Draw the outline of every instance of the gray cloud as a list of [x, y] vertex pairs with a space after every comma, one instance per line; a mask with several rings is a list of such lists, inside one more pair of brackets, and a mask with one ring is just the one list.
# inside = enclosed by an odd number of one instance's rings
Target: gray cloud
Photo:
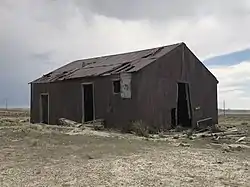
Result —
[[235, 16], [241, 16], [249, 13], [249, 2], [246, 0], [241, 0], [237, 1], [237, 3], [233, 0], [219, 0], [221, 1], [213, 0], [208, 1], [202, 0], [190, 0], [186, 1], [180, 0], [174, 0], [176, 1], [168, 0], [165, 1], [161, 0], [156, 1], [154, 0], [120, 0], [116, 1], [110, 0], [101, 1], [97, 0], [75, 0], [76, 4], [84, 11], [88, 9], [95, 13], [103, 15], [109, 17], [114, 17], [119, 19], [130, 20], [140, 19], [153, 20], [168, 20], [179, 19], [188, 20], [192, 18], [196, 19], [201, 16], [214, 15], [214, 14], [219, 15], [225, 17], [234, 15]]
[[167, 20], [175, 18], [181, 18], [189, 19], [186, 16], [190, 17], [197, 13], [196, 4], [192, 1], [164, 1], [142, 0], [129, 0], [115, 1], [109, 0], [105, 1], [91, 0], [85, 1], [78, 1], [78, 5], [79, 4], [85, 7], [84, 5], [87, 1], [87, 5], [91, 11], [108, 17], [114, 17], [119, 19], [132, 20], [138, 19], [163, 20]]

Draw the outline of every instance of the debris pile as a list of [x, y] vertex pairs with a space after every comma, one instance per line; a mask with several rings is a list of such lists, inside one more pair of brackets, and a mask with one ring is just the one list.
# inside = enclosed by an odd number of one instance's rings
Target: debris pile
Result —
[[61, 126], [75, 127], [79, 127], [77, 126], [82, 125], [74, 121], [64, 118], [60, 118], [59, 120], [58, 118], [58, 125]]
[[223, 144], [222, 147], [225, 152], [238, 151], [240, 151], [244, 149], [250, 149], [250, 146], [242, 144], [228, 144], [230, 145], [226, 144]]
[[78, 129], [83, 130], [86, 128], [89, 128], [95, 130], [103, 130], [104, 128], [104, 120], [102, 119], [94, 120], [89, 122], [83, 123], [79, 123], [65, 118], [62, 118], [58, 119], [58, 125], [61, 126], [70, 127], [74, 127]]
[[208, 145], [217, 146], [223, 149], [225, 152], [248, 149], [250, 148], [250, 140], [249, 135], [247, 130], [239, 130], [238, 128], [234, 127], [230, 127], [224, 128], [217, 125], [211, 125], [213, 126], [208, 126], [203, 128], [189, 129], [181, 127], [177, 127], [168, 131], [163, 134], [150, 135], [149, 138], [155, 141], [161, 140], [171, 142], [181, 147], [190, 147], [190, 140], [193, 141], [198, 141], [205, 138]]
[[231, 127], [224, 129], [223, 129], [217, 125], [215, 125], [210, 127], [194, 131], [190, 134], [189, 132], [185, 133], [187, 137], [194, 139], [201, 138], [211, 138], [211, 139], [213, 143], [210, 144], [215, 145], [219, 145], [226, 152], [236, 151], [240, 151], [244, 149], [250, 149], [250, 143], [249, 138], [248, 131], [245, 131], [241, 130], [241, 131], [235, 127]]
[[218, 128], [206, 129], [202, 131], [204, 132], [198, 131], [199, 132], [195, 132], [191, 135], [194, 136], [196, 138], [201, 138], [210, 137], [214, 140], [226, 139], [231, 140], [235, 140], [236, 142], [237, 143], [242, 142], [246, 139], [247, 133], [247, 132], [240, 131], [235, 127], [230, 128], [225, 130], [222, 130]]

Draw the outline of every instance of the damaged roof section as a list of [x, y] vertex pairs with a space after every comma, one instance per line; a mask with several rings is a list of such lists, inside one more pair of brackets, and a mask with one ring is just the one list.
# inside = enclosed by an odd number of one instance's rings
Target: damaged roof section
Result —
[[128, 72], [130, 73], [138, 71], [149, 64], [153, 62], [162, 56], [173, 50], [175, 48], [181, 44], [176, 44], [150, 49], [126, 53], [114, 55], [99, 57], [87, 59], [79, 60], [72, 62], [54, 71], [49, 73], [34, 81], [31, 83], [46, 83], [71, 79], [87, 77], [96, 76], [106, 76], [114, 74], [118, 74], [124, 72]]

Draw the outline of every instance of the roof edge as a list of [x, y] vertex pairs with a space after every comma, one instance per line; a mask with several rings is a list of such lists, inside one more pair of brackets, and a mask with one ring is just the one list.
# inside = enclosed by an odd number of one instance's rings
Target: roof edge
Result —
[[[131, 53], [135, 53], [143, 51], [151, 50], [163, 47], [166, 47], [175, 46], [171, 51], [175, 49], [177, 49], [175, 48], [181, 45], [186, 43], [182, 42], [178, 42], [180, 43], [175, 43], [168, 45], [162, 45], [157, 47], [149, 48], [140, 49], [133, 51], [129, 51], [122, 53], [109, 54], [101, 56], [97, 56], [93, 57], [80, 59], [72, 61], [60, 67], [53, 70], [46, 74], [54, 73], [53, 72], [65, 67], [66, 66], [67, 66], [78, 61], [82, 61], [87, 60], [100, 58], [111, 57], [115, 56], [124, 55]], [[38, 83], [36, 82], [44, 76], [43, 74], [42, 76], [41, 76], [34, 80], [28, 83], [29, 84]]]

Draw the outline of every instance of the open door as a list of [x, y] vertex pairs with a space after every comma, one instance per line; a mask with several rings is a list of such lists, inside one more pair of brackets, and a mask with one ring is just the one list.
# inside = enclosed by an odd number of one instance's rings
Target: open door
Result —
[[82, 84], [82, 116], [82, 123], [94, 120], [94, 99], [93, 88], [93, 84], [91, 83], [87, 84]]
[[189, 85], [188, 83], [178, 83], [177, 90], [178, 88], [177, 105], [177, 124], [184, 127], [192, 127], [192, 119], [191, 104], [190, 100]]
[[40, 97], [40, 122], [46, 124], [50, 123], [49, 122], [49, 96], [46, 92], [46, 94], [41, 94]]

